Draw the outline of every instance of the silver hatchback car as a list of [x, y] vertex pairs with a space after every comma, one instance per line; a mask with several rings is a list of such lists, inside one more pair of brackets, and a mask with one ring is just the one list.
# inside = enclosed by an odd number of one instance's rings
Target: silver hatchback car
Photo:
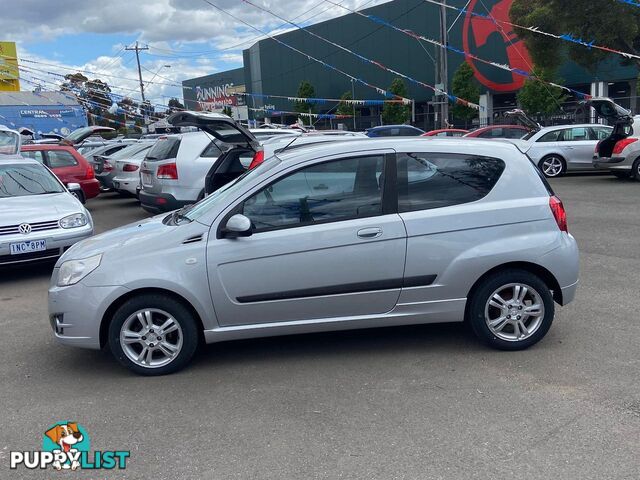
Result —
[[[210, 343], [236, 339], [312, 332], [467, 320], [479, 338], [497, 349], [518, 350], [534, 345], [548, 332], [554, 317], [554, 302], [563, 305], [573, 300], [578, 282], [578, 248], [568, 231], [564, 208], [534, 164], [512, 144], [482, 140], [416, 139], [383, 139], [328, 143], [276, 154], [194, 205], [99, 235], [70, 249], [55, 266], [49, 292], [50, 321], [56, 338], [63, 344], [97, 349], [107, 344], [120, 362], [139, 374], [156, 375], [178, 371], [190, 361], [200, 341]], [[200, 112], [181, 113], [180, 125], [196, 125], [213, 135], [219, 121]], [[239, 125], [237, 135], [249, 135]]]

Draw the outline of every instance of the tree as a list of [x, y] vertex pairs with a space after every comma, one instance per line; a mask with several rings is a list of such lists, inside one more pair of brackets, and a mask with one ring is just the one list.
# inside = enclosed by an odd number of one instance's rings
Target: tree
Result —
[[336, 114], [341, 115], [354, 115], [354, 105], [347, 100], [353, 100], [352, 91], [345, 91], [341, 97], [341, 101], [338, 105], [336, 109]]
[[[612, 48], [640, 55], [640, 9], [618, 2], [596, 2], [592, 0], [514, 0], [510, 11], [511, 21], [521, 25], [534, 25], [543, 31], [558, 34], [566, 34]], [[568, 52], [570, 58], [584, 68], [594, 71], [600, 61], [609, 54], [596, 49], [588, 49], [583, 46], [540, 35], [523, 29], [515, 29], [518, 36], [524, 40], [536, 66], [554, 72], [563, 62], [565, 52]], [[636, 64], [640, 66], [640, 61], [635, 60]]]
[[[562, 89], [550, 86], [545, 83], [531, 79], [526, 81], [524, 85], [516, 95], [518, 102], [524, 111], [530, 115], [549, 115], [557, 112], [561, 110], [561, 105], [567, 98]], [[551, 80], [550, 75], [544, 70], [539, 69], [538, 71], [534, 72], [538, 77], [544, 80]]]
[[[473, 70], [467, 62], [463, 62], [453, 75], [452, 82], [452, 93], [456, 96], [477, 104], [480, 97], [480, 89], [475, 80]], [[459, 104], [455, 104], [451, 109], [454, 118], [465, 120], [465, 127], [467, 122], [478, 116], [478, 110]]]
[[[382, 113], [382, 120], [384, 124], [402, 124], [407, 122], [410, 117], [410, 110], [409, 106], [399, 103], [385, 103]], [[388, 90], [394, 94], [406, 98], [407, 96], [407, 89], [404, 81], [400, 78], [395, 78]]]
[[[315, 97], [315, 90], [312, 84], [308, 80], [303, 80], [300, 84], [298, 90], [297, 97], [302, 98], [311, 98]], [[301, 113], [313, 113], [315, 105], [310, 102], [300, 101], [296, 101], [294, 109], [295, 111]], [[309, 126], [313, 123], [311, 117], [307, 117], [309, 121]]]
[[77, 94], [84, 86], [85, 82], [89, 79], [80, 72], [72, 74], [68, 74], [64, 76], [65, 82], [60, 86], [60, 91], [65, 92], [71, 92]]
[[168, 102], [169, 111], [171, 112], [185, 109], [185, 106], [176, 98], [171, 98]]
[[225, 106], [222, 111], [222, 113], [230, 117], [232, 117], [232, 110], [229, 106]]

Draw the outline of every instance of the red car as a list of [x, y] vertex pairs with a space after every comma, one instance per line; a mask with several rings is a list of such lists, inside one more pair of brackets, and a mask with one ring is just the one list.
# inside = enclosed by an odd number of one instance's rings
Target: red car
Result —
[[437, 130], [432, 130], [425, 133], [420, 136], [424, 136], [431, 137], [429, 136], [446, 137], [461, 137], [469, 132], [468, 130], [460, 129], [435, 129]]
[[95, 178], [94, 169], [84, 157], [73, 147], [53, 144], [32, 144], [22, 146], [21, 151], [22, 155], [36, 160], [41, 163], [49, 167], [64, 184], [73, 183], [79, 183], [83, 191], [78, 193], [79, 199], [83, 204], [86, 200], [97, 196], [100, 192], [100, 186], [99, 181]]
[[519, 139], [531, 131], [531, 129], [521, 125], [493, 125], [476, 129], [464, 135], [464, 137], [487, 138], [500, 138]]

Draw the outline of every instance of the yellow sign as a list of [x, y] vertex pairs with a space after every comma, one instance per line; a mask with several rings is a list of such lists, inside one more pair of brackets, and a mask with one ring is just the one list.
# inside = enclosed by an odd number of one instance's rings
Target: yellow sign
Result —
[[0, 42], [0, 91], [20, 91], [19, 74], [16, 46], [15, 42]]

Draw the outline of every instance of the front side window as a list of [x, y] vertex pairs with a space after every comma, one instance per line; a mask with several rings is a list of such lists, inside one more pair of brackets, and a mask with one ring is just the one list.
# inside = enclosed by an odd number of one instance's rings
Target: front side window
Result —
[[78, 165], [77, 161], [70, 152], [62, 150], [50, 150], [47, 152], [49, 167], [51, 168], [55, 168], [70, 167]]
[[17, 154], [19, 146], [19, 135], [11, 131], [0, 130], [0, 154], [11, 155]]
[[34, 164], [26, 165], [17, 165], [0, 165], [0, 198], [26, 196], [53, 193], [60, 193], [64, 191], [63, 187], [57, 179], [43, 166]]
[[330, 161], [306, 167], [278, 180], [247, 199], [243, 205], [243, 214], [251, 220], [255, 231], [306, 225], [316, 223], [345, 220], [382, 214], [382, 193], [381, 178], [384, 161], [384, 157], [379, 155]]
[[398, 196], [398, 206], [399, 212], [405, 212], [438, 208], [476, 201], [486, 196], [495, 185], [505, 168], [505, 164], [502, 160], [481, 156], [456, 154], [420, 153], [399, 154], [397, 162]]

